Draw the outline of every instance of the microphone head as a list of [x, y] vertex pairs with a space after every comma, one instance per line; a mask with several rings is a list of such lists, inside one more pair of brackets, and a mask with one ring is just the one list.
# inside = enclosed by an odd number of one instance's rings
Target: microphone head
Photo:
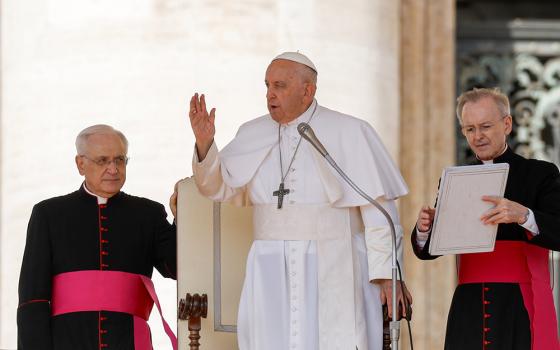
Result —
[[312, 144], [322, 156], [326, 157], [328, 153], [325, 148], [317, 138], [314, 133], [313, 129], [311, 127], [308, 123], [303, 122], [299, 124], [298, 123], [297, 129], [299, 133], [304, 139]]
[[304, 122], [302, 122], [298, 124], [297, 129], [299, 133], [302, 137], [306, 136], [309, 130], [310, 130], [312, 134], [313, 132], [311, 128], [308, 123]]

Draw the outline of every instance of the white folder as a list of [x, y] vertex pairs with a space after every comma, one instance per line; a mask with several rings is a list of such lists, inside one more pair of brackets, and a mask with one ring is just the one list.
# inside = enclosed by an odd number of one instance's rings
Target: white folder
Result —
[[496, 164], [448, 167], [443, 170], [438, 195], [438, 199], [432, 229], [429, 251], [430, 255], [443, 255], [472, 253], [493, 251], [497, 232], [497, 225], [484, 225], [480, 219], [485, 212], [493, 207], [492, 203], [483, 201], [482, 196], [487, 195], [503, 197], [505, 189], [509, 170], [509, 166], [506, 162]]

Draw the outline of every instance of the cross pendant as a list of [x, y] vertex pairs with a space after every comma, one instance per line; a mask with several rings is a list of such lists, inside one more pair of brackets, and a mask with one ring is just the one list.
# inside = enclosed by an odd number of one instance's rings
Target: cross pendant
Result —
[[290, 190], [288, 189], [284, 189], [284, 182], [281, 182], [278, 190], [273, 192], [273, 196], [278, 196], [278, 204], [277, 209], [281, 209], [283, 204], [284, 195], [289, 194]]

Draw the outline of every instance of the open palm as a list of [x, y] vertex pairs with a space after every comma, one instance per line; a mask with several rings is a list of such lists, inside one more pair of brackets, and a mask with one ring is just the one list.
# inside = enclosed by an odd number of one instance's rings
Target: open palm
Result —
[[204, 94], [199, 96], [196, 92], [192, 97], [190, 101], [189, 120], [190, 118], [191, 127], [195, 136], [197, 147], [200, 153], [205, 155], [212, 144], [215, 133], [215, 127], [214, 123], [215, 119], [215, 108], [211, 109], [210, 113], [208, 113]]

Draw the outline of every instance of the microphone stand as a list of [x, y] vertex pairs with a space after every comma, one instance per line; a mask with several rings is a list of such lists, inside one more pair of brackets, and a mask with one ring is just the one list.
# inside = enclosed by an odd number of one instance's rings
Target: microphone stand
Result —
[[397, 318], [397, 298], [396, 294], [397, 288], [397, 267], [396, 236], [394, 222], [386, 210], [376, 201], [359, 188], [344, 172], [337, 164], [328, 153], [322, 143], [318, 140], [309, 124], [305, 123], [300, 123], [297, 128], [299, 133], [306, 141], [310, 142], [313, 146], [327, 161], [350, 186], [360, 195], [379, 210], [384, 216], [389, 224], [392, 238], [392, 320], [389, 326], [390, 330], [391, 348], [393, 350], [398, 350], [398, 343], [400, 332], [400, 323]]

